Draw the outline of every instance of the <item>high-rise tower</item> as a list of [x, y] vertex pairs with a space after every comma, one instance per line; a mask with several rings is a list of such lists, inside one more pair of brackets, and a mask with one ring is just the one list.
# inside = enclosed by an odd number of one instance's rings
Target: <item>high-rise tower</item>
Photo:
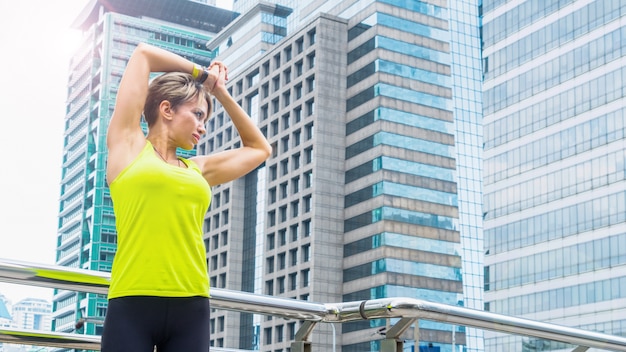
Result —
[[[626, 79], [626, 2], [609, 0], [520, 1], [483, 0], [485, 159], [485, 303], [487, 310], [617, 335], [626, 335], [626, 183], [625, 177]], [[520, 337], [490, 333], [486, 341], [487, 351], [553, 350], [566, 348], [563, 344]]]

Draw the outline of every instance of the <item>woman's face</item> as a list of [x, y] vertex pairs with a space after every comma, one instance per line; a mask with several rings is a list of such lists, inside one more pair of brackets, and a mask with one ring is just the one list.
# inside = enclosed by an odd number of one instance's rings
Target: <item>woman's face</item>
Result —
[[175, 132], [174, 138], [178, 141], [178, 145], [182, 148], [188, 150], [193, 148], [199, 141], [201, 136], [206, 133], [205, 125], [208, 118], [208, 102], [201, 96], [196, 99], [193, 99], [175, 108], [174, 113], [173, 124]]

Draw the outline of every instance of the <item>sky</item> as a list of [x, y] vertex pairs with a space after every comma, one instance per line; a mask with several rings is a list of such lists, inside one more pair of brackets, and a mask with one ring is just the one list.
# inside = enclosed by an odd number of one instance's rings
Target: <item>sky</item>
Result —
[[[0, 259], [4, 259], [47, 264], [54, 264], [59, 205], [64, 123], [68, 70], [71, 54], [78, 48], [81, 32], [71, 28], [71, 23], [90, 0], [48, 0], [4, 1], [0, 2], [0, 11], [3, 15], [0, 24], [0, 41], [3, 47], [0, 57], [0, 106], [2, 110], [0, 122], [0, 150], [5, 151], [0, 172]], [[41, 298], [52, 301], [52, 289], [0, 282], [0, 292], [14, 304], [25, 298]], [[217, 6], [230, 9], [232, 1], [218, 1]]]

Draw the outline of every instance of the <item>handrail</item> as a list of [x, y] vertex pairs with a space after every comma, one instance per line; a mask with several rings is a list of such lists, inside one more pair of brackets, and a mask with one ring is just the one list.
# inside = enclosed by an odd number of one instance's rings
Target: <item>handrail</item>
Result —
[[[285, 318], [327, 323], [389, 318], [410, 318], [430, 320], [520, 335], [524, 335], [589, 347], [626, 352], [626, 338], [548, 323], [456, 306], [403, 297], [390, 298], [338, 303], [316, 303], [216, 288], [211, 288], [211, 303], [212, 307], [235, 311], [276, 316]], [[46, 287], [102, 294], [107, 294], [110, 277], [108, 273], [4, 259], [0, 258], [0, 281], [25, 285]], [[80, 340], [85, 336], [75, 334], [76, 338]], [[0, 342], [3, 333], [0, 329]]]
[[[82, 335], [78, 334], [54, 332], [44, 332], [35, 330], [23, 329], [14, 329], [0, 328], [0, 343], [6, 343], [26, 345], [33, 345], [59, 348], [83, 350], [87, 350], [91, 351], [100, 350], [100, 344], [101, 340], [100, 336]], [[211, 352], [253, 352], [237, 349], [224, 348], [216, 347], [211, 347]]]
[[43, 346], [84, 350], [100, 350], [100, 336], [80, 335], [79, 334], [55, 332], [44, 332], [35, 330], [23, 329], [18, 329], [0, 328], [0, 343], [6, 343]]

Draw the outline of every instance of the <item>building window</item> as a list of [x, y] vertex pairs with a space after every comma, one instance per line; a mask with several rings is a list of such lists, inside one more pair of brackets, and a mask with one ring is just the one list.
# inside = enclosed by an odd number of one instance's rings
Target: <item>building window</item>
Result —
[[276, 196], [276, 188], [274, 187], [270, 189], [269, 188], [268, 194], [269, 192], [269, 204], [271, 204], [275, 203], [277, 199]]
[[272, 165], [269, 170], [270, 172], [270, 180], [274, 181], [275, 180], [277, 179], [277, 167], [276, 165]]
[[256, 70], [247, 76], [247, 84], [248, 88], [250, 88], [256, 85], [259, 81], [260, 77], [258, 69]]
[[301, 121], [302, 117], [302, 108], [299, 106], [292, 111], [294, 111], [294, 115], [295, 123], [297, 123]]
[[272, 79], [272, 83], [273, 91], [275, 92], [279, 90], [280, 86], [280, 76], [276, 76]]
[[292, 187], [292, 194], [295, 194], [299, 192], [300, 190], [299, 182], [301, 177], [297, 176], [293, 178], [292, 177], [291, 183]]
[[289, 340], [295, 340], [296, 330], [296, 323], [294, 322], [289, 322], [291, 323], [287, 323], [287, 330]]
[[237, 95], [238, 95], [242, 94], [243, 90], [243, 82], [241, 80], [236, 83], [237, 91]]
[[289, 84], [291, 81], [291, 69], [286, 69], [283, 73], [284, 82], [285, 84]]
[[307, 148], [304, 151], [305, 164], [310, 164], [313, 160], [313, 148], [311, 147]]
[[264, 83], [261, 88], [262, 94], [262, 98], [267, 98], [269, 95], [269, 85], [268, 83]]
[[283, 176], [288, 174], [289, 170], [289, 165], [288, 167], [289, 161], [289, 159], [285, 159], [280, 162], [281, 166], [281, 175]]
[[276, 69], [280, 68], [281, 62], [281, 58], [280, 53], [274, 56], [274, 66]]
[[221, 316], [217, 318], [217, 329], [219, 332], [223, 332], [225, 328], [225, 320], [224, 316]]
[[265, 294], [268, 295], [273, 295], [274, 293], [274, 287], [273, 280], [267, 280], [265, 284]]
[[307, 87], [307, 92], [313, 92], [315, 88], [315, 76], [311, 76], [306, 79]]
[[302, 36], [295, 41], [296, 46], [296, 50], [298, 54], [303, 52], [304, 48], [304, 40]]
[[223, 224], [221, 225], [227, 225], [229, 222], [229, 213], [228, 209], [222, 212], [222, 218]]
[[276, 98], [272, 100], [272, 109], [273, 113], [279, 113], [277, 112], [281, 109], [280, 108], [279, 98]]
[[272, 328], [270, 327], [264, 329], [264, 339], [263, 343], [266, 345], [271, 344], [272, 342]]
[[273, 210], [268, 213], [268, 220], [269, 226], [275, 226], [276, 224], [276, 214], [275, 210]]
[[295, 249], [291, 249], [289, 252], [290, 266], [296, 266], [297, 264], [297, 260], [298, 252], [297, 248]]
[[302, 96], [302, 84], [300, 83], [294, 86], [294, 92], [295, 98], [296, 100], [301, 98]]
[[269, 75], [270, 73], [270, 65], [269, 60], [262, 64], [264, 65], [262, 66], [263, 70], [263, 76], [265, 77]]
[[214, 229], [217, 229], [220, 225], [219, 218], [219, 214], [215, 214], [214, 216], [213, 214], [213, 219]]
[[301, 144], [301, 132], [299, 129], [293, 132], [293, 146], [296, 147]]
[[294, 218], [298, 216], [299, 214], [299, 201], [296, 200], [296, 201], [291, 202], [291, 217]]
[[218, 259], [217, 255], [215, 255], [211, 257], [211, 270], [215, 270], [217, 269]]
[[291, 60], [292, 56], [292, 48], [291, 46], [287, 46], [284, 50], [285, 61], [287, 62]]
[[308, 269], [304, 269], [306, 270], [302, 270], [301, 273], [302, 287], [308, 287], [309, 285], [309, 280], [310, 270]]
[[[284, 329], [283, 325], [280, 325], [276, 326], [276, 332], [275, 336], [276, 338], [276, 342], [283, 342], [284, 338], [284, 332], [283, 334]], [[282, 352], [282, 350], [280, 351]]]
[[309, 262], [310, 258], [310, 245], [307, 244], [302, 246], [302, 262]]
[[308, 37], [309, 45], [314, 45], [316, 42], [316, 30], [315, 28], [313, 29], [307, 33]]
[[[299, 236], [299, 225], [297, 224], [290, 226], [291, 237], [291, 241], [294, 242], [298, 240]], [[296, 204], [297, 206], [297, 203]]]
[[290, 274], [289, 275], [289, 290], [291, 290], [292, 291], [297, 289], [297, 273], [292, 273]]
[[277, 270], [281, 270], [285, 269], [286, 265], [286, 256], [285, 252], [281, 252], [283, 253], [278, 254], [277, 258], [278, 264], [277, 262], [278, 266]]
[[283, 276], [278, 278], [277, 277], [278, 294], [281, 294], [285, 292], [285, 277]]

